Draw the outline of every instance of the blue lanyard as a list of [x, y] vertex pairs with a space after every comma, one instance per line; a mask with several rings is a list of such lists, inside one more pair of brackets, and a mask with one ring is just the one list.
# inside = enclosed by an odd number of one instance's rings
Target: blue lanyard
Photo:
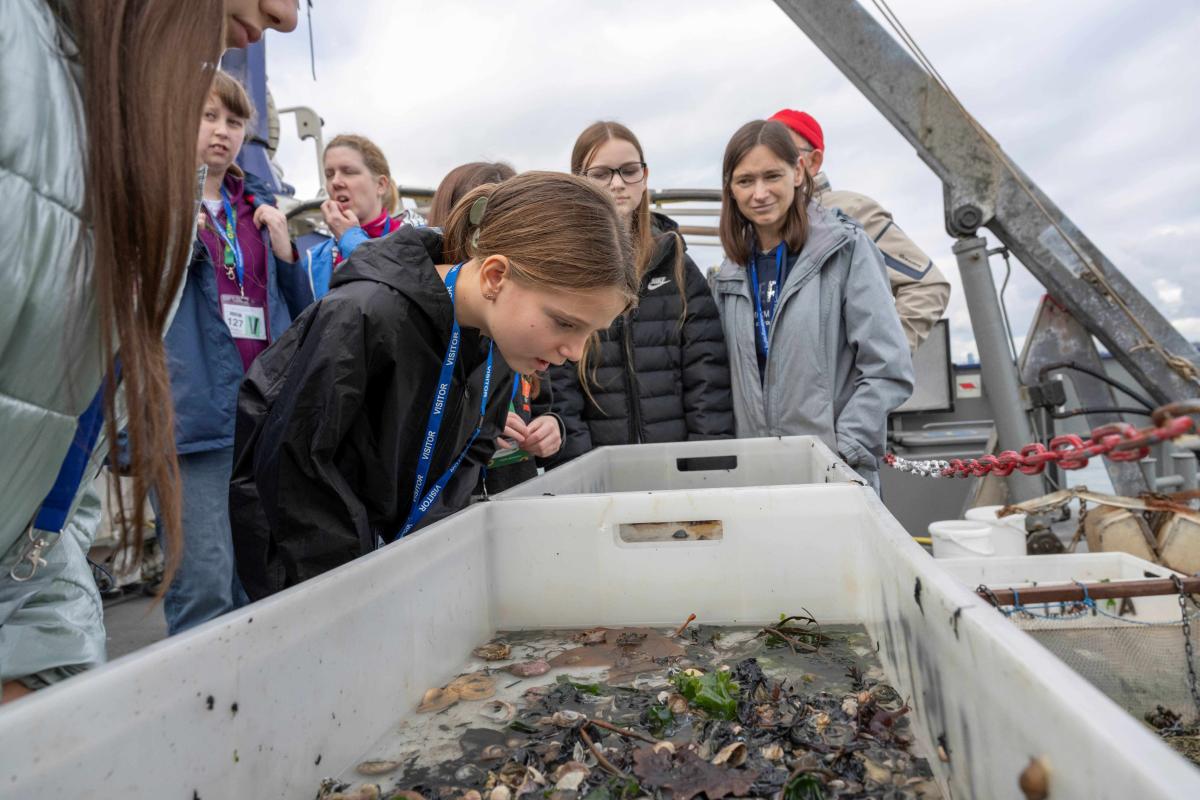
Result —
[[218, 220], [214, 220], [214, 229], [226, 248], [233, 254], [237, 282], [239, 290], [243, 290], [244, 282], [244, 260], [243, 253], [237, 239], [236, 226], [236, 217], [229, 197], [224, 186], [220, 191], [223, 206], [226, 216], [226, 229], [222, 230]]
[[755, 313], [755, 323], [759, 347], [765, 360], [769, 355], [768, 321], [773, 324], [777, 305], [785, 278], [785, 266], [787, 258], [786, 242], [782, 242], [775, 248], [776, 266], [776, 287], [770, 303], [769, 317], [764, 317], [760, 294], [760, 287], [756, 265], [757, 261], [757, 252], [755, 244], [752, 238], [750, 252], [750, 262], [749, 266]]
[[[399, 536], [404, 536], [423, 518], [459, 467], [466, 454], [480, 433], [486, 413], [493, 368], [494, 343], [490, 344], [483, 380], [479, 420], [463, 450], [440, 478], [423, 494], [451, 386], [455, 364], [458, 358], [461, 334], [456, 318], [453, 322], [450, 342], [441, 369], [438, 386], [421, 446], [413, 492], [413, 504]], [[445, 282], [453, 307], [455, 300], [455, 288], [462, 264], [460, 263], [447, 274]]]

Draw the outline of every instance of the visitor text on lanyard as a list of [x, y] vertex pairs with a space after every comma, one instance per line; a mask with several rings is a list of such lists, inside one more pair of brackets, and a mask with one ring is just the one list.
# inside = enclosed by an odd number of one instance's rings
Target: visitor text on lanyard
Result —
[[757, 266], [757, 249], [752, 239], [750, 250], [751, 254], [749, 268], [752, 285], [751, 290], [754, 304], [756, 335], [759, 348], [765, 360], [769, 355], [769, 334], [768, 325], [773, 324], [778, 301], [785, 279], [785, 272], [787, 261], [787, 248], [785, 242], [781, 242], [774, 250], [776, 262], [776, 285], [770, 301], [769, 316], [765, 316], [761, 298]]
[[[425, 491], [434, 452], [450, 393], [454, 370], [458, 358], [461, 338], [459, 323], [454, 318], [449, 346], [441, 368], [438, 385], [420, 450], [413, 494], [413, 503], [406, 521], [398, 536], [403, 536], [410, 532], [429, 510], [459, 467], [470, 448], [480, 433], [486, 413], [493, 368], [494, 343], [489, 345], [480, 401], [480, 415], [476, 426], [462, 451], [445, 472], [429, 489]], [[446, 275], [445, 283], [453, 308], [455, 300], [455, 287], [462, 266], [461, 262]]]

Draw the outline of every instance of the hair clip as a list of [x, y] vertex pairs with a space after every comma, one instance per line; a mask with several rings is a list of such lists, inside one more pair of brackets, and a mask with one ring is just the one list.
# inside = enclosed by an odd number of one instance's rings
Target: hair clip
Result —
[[481, 196], [473, 202], [469, 215], [469, 221], [471, 225], [479, 226], [486, 211], [488, 200], [488, 196]]

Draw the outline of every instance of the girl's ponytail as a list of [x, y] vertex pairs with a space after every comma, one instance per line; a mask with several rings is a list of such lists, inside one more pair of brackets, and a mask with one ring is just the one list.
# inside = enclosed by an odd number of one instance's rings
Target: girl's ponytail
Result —
[[468, 192], [455, 205], [443, 228], [445, 261], [453, 263], [500, 254], [508, 258], [512, 278], [532, 287], [554, 291], [579, 292], [601, 289], [617, 289], [630, 305], [636, 302], [638, 287], [633, 246], [608, 193], [582, 178], [556, 172], [527, 172], [498, 184], [484, 184]]
[[[452, 210], [443, 228], [443, 240], [444, 256], [447, 263], [460, 263], [473, 258], [477, 253], [478, 231], [482, 228], [483, 218], [487, 214], [486, 201], [489, 201], [499, 184], [492, 183], [477, 186], [462, 197]], [[471, 219], [473, 209], [481, 198], [486, 202], [476, 214], [477, 222], [473, 223]]]
[[395, 216], [401, 211], [402, 207], [398, 186], [389, 174], [387, 177], [388, 183], [387, 193], [384, 199], [384, 208], [390, 216]]

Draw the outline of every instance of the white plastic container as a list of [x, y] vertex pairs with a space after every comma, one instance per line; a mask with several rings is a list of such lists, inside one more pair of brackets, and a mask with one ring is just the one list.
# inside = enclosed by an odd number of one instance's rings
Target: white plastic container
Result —
[[721, 440], [603, 447], [590, 452], [564, 465], [497, 495], [497, 499], [647, 491], [835, 483], [863, 483], [862, 478], [833, 453], [819, 438], [807, 436]]
[[988, 557], [996, 555], [996, 551], [993, 541], [993, 526], [985, 522], [962, 520], [947, 520], [930, 523], [929, 530], [932, 541], [934, 558], [941, 559]]
[[[1171, 576], [1177, 574], [1168, 568], [1122, 552], [1105, 552], [1008, 557], [960, 558], [946, 561], [939, 566], [971, 590], [983, 584], [993, 589], [1014, 588], [1019, 590], [1036, 585], [1131, 581]], [[1126, 619], [1144, 622], [1176, 622], [1180, 614], [1177, 595], [1138, 597], [1131, 613], [1124, 614]]]
[[1027, 555], [1026, 536], [1026, 514], [1016, 514], [999, 517], [999, 511], [1004, 507], [996, 504], [971, 508], [963, 515], [966, 520], [987, 522], [994, 530], [992, 541], [996, 556], [1023, 556]]
[[[1049, 761], [1051, 798], [1200, 798], [1200, 773], [927, 557], [869, 489], [846, 484], [512, 500], [481, 504], [355, 562], [254, 605], [0, 709], [0, 794], [17, 798], [313, 798], [320, 777], [339, 774], [415, 707], [426, 688], [442, 685], [462, 666], [472, 649], [501, 629], [633, 624], [675, 625], [694, 612], [702, 623], [759, 624], [804, 606], [823, 622], [863, 624], [873, 638], [888, 680], [910, 704], [914, 735], [950, 798], [1019, 798], [1018, 777], [1035, 755]], [[709, 522], [707, 539], [629, 541], [637, 523], [663, 523], [664, 531], [697, 519]], [[941, 740], [949, 761], [934, 755]]]

